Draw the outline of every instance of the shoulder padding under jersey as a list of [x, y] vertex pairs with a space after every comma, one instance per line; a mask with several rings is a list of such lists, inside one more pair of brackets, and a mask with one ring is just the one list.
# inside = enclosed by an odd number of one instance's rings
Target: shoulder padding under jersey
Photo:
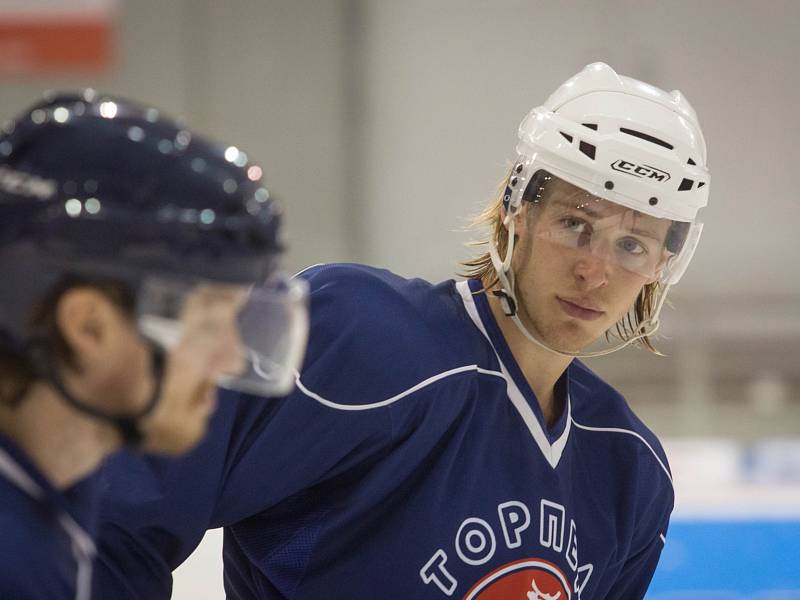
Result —
[[604, 381], [583, 363], [575, 359], [570, 367], [571, 375], [572, 418], [574, 423], [585, 431], [614, 435], [619, 438], [619, 442], [639, 446], [643, 464], [639, 465], [647, 471], [654, 467], [661, 471], [671, 486], [671, 475], [666, 455], [656, 435], [638, 418], [622, 395], [610, 385]]
[[430, 378], [476, 361], [476, 353], [484, 352], [482, 342], [468, 320], [451, 282], [435, 286], [421, 279], [404, 279], [385, 270], [355, 264], [329, 264], [312, 267], [298, 275], [309, 283], [311, 324], [308, 349], [301, 375], [302, 386], [334, 403], [349, 405], [373, 404], [395, 396]]

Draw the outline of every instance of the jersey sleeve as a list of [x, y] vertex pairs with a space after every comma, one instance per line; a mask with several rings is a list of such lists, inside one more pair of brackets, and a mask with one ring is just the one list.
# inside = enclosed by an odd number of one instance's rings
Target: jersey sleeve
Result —
[[[391, 422], [388, 410], [375, 409], [374, 404], [393, 393], [392, 364], [397, 364], [396, 351], [404, 342], [392, 335], [384, 320], [393, 308], [388, 304], [393, 295], [373, 272], [346, 265], [329, 265], [310, 269], [301, 275], [309, 282], [311, 326], [306, 357], [294, 391], [286, 398], [275, 400], [249, 399], [242, 408], [247, 424], [233, 439], [214, 514], [213, 526], [229, 525], [267, 509], [302, 491], [336, 477], [387, 452], [391, 443]], [[262, 404], [255, 411], [248, 403]]]
[[[610, 600], [632, 600], [644, 598], [657, 566], [665, 544], [670, 517], [674, 504], [674, 492], [671, 479], [659, 469], [648, 469], [649, 477], [642, 475], [642, 481], [648, 484], [639, 487], [639, 493], [643, 495], [637, 504], [633, 529], [634, 534], [626, 557], [614, 584], [606, 597]], [[648, 431], [654, 449], [667, 470], [668, 462], [659, 441]], [[647, 494], [644, 490], [652, 490]]]
[[[615, 469], [617, 479], [606, 508], [619, 516], [616, 520], [617, 547], [600, 590], [591, 590], [592, 580], [588, 580], [586, 593], [594, 597], [592, 592], [609, 600], [634, 600], [644, 598], [662, 552], [675, 496], [668, 458], [657, 436], [636, 416], [622, 396], [578, 361], [574, 361], [574, 372], [583, 394], [592, 389], [586, 397], [591, 401], [580, 404], [580, 412], [575, 418], [580, 427], [595, 432], [589, 438], [600, 462], [594, 463], [593, 473], [604, 473], [608, 468]], [[605, 446], [599, 446], [602, 439]]]
[[195, 548], [210, 525], [232, 431], [238, 419], [238, 398], [224, 393], [219, 396], [219, 407], [210, 424], [209, 432], [204, 441], [188, 455], [176, 460], [142, 455], [134, 452], [123, 451], [110, 458], [96, 476], [99, 481], [99, 501], [97, 510], [96, 537], [98, 552], [94, 567], [93, 598], [168, 600], [172, 590], [172, 572]]
[[247, 431], [235, 440], [224, 471], [210, 526], [217, 527], [230, 525], [267, 509], [303, 490], [333, 478], [388, 450], [390, 439], [390, 424], [388, 412], [380, 411], [348, 411], [328, 407], [311, 398], [296, 392], [284, 400], [276, 401], [265, 411], [247, 415], [249, 421]]
[[652, 535], [648, 543], [635, 554], [629, 557], [623, 566], [618, 578], [606, 597], [609, 600], [635, 600], [644, 598], [660, 558], [665, 542], [669, 516]]
[[187, 456], [177, 460], [148, 457], [124, 451], [109, 461], [100, 475], [102, 499], [99, 514], [99, 549], [94, 590], [96, 597], [167, 599], [171, 593], [171, 572], [192, 553], [207, 529], [231, 525], [266, 510], [300, 491], [337, 476], [388, 450], [391, 442], [391, 425], [388, 411], [360, 410], [358, 406], [387, 391], [387, 354], [394, 352], [382, 337], [386, 329], [375, 331], [375, 321], [383, 307], [366, 301], [375, 285], [350, 269], [321, 268], [303, 273], [311, 288], [311, 325], [308, 350], [297, 388], [285, 398], [266, 398], [222, 391], [208, 433], [202, 444]]

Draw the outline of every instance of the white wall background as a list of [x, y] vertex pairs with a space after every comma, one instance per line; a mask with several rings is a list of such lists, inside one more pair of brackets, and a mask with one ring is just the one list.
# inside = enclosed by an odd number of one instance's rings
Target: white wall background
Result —
[[[714, 434], [750, 439], [773, 434], [800, 435], [800, 271], [800, 209], [796, 181], [800, 127], [796, 107], [800, 93], [800, 2], [793, 0], [576, 0], [557, 2], [538, 0], [328, 0], [128, 0], [120, 5], [117, 68], [101, 76], [21, 77], [0, 82], [0, 116], [10, 117], [45, 89], [88, 86], [141, 99], [185, 118], [191, 127], [244, 149], [263, 166], [270, 189], [286, 206], [291, 247], [286, 263], [290, 270], [321, 261], [356, 260], [435, 280], [451, 277], [471, 235], [461, 232], [467, 220], [488, 198], [513, 153], [517, 125], [526, 112], [585, 64], [602, 59], [621, 72], [669, 89], [680, 88], [698, 110], [708, 144], [712, 177], [710, 206], [702, 213], [707, 226], [696, 259], [673, 296], [676, 309], [667, 315], [665, 348], [674, 358], [660, 359], [630, 350], [592, 363], [628, 396], [647, 422], [661, 434]], [[202, 577], [218, 577], [217, 565], [199, 560], [182, 570], [175, 598], [218, 598], [222, 594]]]

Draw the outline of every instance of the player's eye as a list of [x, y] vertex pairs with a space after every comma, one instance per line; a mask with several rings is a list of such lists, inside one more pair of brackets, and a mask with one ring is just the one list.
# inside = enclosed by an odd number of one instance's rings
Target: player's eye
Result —
[[565, 216], [560, 219], [559, 223], [563, 229], [578, 234], [590, 233], [590, 227], [587, 222], [577, 217], [571, 216]]
[[617, 243], [618, 248], [629, 255], [634, 256], [643, 256], [649, 253], [646, 245], [635, 238], [627, 237], [619, 240]]

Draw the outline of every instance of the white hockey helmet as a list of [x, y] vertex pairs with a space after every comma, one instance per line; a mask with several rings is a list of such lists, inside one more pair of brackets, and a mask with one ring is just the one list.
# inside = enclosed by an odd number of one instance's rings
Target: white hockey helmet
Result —
[[696, 220], [698, 210], [707, 205], [710, 177], [706, 162], [706, 145], [695, 111], [679, 91], [667, 92], [635, 79], [618, 75], [609, 65], [598, 62], [589, 65], [558, 88], [544, 104], [531, 110], [519, 127], [517, 149], [519, 156], [508, 183], [506, 206], [512, 214], [519, 209], [527, 184], [536, 172], [544, 170], [598, 197], [652, 216], [690, 224], [680, 248], [661, 274], [663, 283], [674, 284], [681, 278], [694, 252], [702, 227]]

